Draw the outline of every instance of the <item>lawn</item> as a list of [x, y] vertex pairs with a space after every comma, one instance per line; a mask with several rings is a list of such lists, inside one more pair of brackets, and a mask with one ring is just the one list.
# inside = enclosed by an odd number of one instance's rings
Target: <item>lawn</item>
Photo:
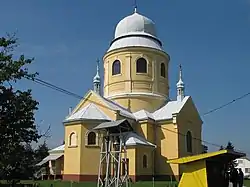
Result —
[[[97, 185], [96, 183], [92, 182], [73, 182], [71, 185], [71, 182], [61, 181], [36, 181], [41, 185], [38, 187], [50, 187], [51, 184], [53, 184], [53, 187], [96, 187]], [[153, 186], [153, 184], [152, 181], [144, 181], [142, 182], [138, 182], [129, 184], [129, 187], [177, 187], [177, 185], [176, 183], [172, 183], [167, 181], [160, 182], [160, 181], [155, 182]], [[246, 187], [250, 187], [250, 180], [245, 180], [244, 184]]]
[[246, 187], [250, 187], [250, 180], [246, 180], [245, 179], [244, 184]]
[[[96, 183], [92, 182], [74, 182], [60, 181], [56, 181], [50, 180], [52, 181], [34, 181], [39, 184], [39, 187], [50, 187], [52, 183], [53, 185], [53, 187], [96, 187], [97, 185]], [[156, 181], [153, 185], [153, 182], [151, 181], [144, 181], [142, 182], [131, 183], [130, 182], [129, 187], [177, 187], [177, 183], [174, 182], [172, 183], [168, 181]], [[245, 180], [244, 184], [246, 187], [250, 187], [250, 180]], [[21, 183], [33, 183], [33, 181], [24, 181]]]
[[[51, 180], [49, 181], [43, 180], [45, 181], [22, 181], [23, 184], [39, 183], [39, 187], [51, 187], [51, 183], [53, 186], [54, 187], [95, 187], [98, 185], [94, 182], [75, 182], [59, 181], [60, 180], [56, 181]], [[173, 183], [166, 181], [158, 181], [153, 184], [153, 182], [151, 181], [144, 181], [142, 182], [131, 183], [130, 182], [129, 187], [166, 187], [177, 187], [177, 183], [175, 182], [171, 182]]]
[[[97, 185], [96, 183], [92, 182], [75, 182], [59, 181], [60, 180], [56, 181], [51, 180], [49, 181], [45, 180], [43, 181], [22, 181], [22, 184], [32, 184], [36, 183], [39, 184], [39, 187], [52, 187], [51, 185], [52, 183], [53, 187], [96, 187]], [[153, 182], [151, 181], [144, 181], [142, 182], [131, 183], [130, 182], [129, 187], [177, 187], [177, 183], [173, 182], [173, 183], [166, 181], [156, 181], [153, 185]], [[246, 187], [250, 187], [250, 180], [246, 180], [245, 179], [244, 184]]]

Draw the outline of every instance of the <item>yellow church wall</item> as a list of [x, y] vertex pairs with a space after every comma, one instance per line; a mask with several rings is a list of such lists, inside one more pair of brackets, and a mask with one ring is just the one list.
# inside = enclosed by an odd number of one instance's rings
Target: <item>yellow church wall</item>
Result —
[[[150, 176], [147, 178], [151, 178], [154, 173], [153, 154], [154, 148], [150, 147], [141, 146], [137, 146], [136, 149], [136, 175], [141, 176]], [[147, 163], [146, 167], [143, 167], [143, 158], [144, 154], [147, 158]]]
[[[179, 135], [178, 142], [179, 140], [179, 157], [187, 156], [189, 155], [200, 154], [202, 151], [202, 144], [201, 139], [202, 139], [201, 135], [202, 131], [202, 122], [197, 110], [191, 98], [190, 97], [186, 103], [179, 114], [177, 118], [178, 129]], [[192, 153], [188, 153], [186, 147], [186, 135], [188, 131], [190, 131], [192, 135]]]
[[160, 105], [161, 107], [163, 102], [164, 103], [165, 102], [165, 98], [152, 97], [140, 95], [134, 95], [129, 98], [124, 96], [120, 97], [121, 96], [112, 98], [111, 99], [118, 103], [132, 112], [136, 112], [143, 109], [148, 111], [151, 112], [152, 112], [159, 108]]
[[129, 159], [128, 166], [128, 175], [132, 176], [136, 175], [136, 158], [135, 160], [136, 156], [136, 150], [134, 146], [130, 146], [132, 147], [127, 147], [127, 158]]
[[139, 122], [137, 125], [136, 132], [140, 135], [148, 140], [149, 142], [154, 143], [155, 143], [155, 123], [152, 121], [144, 120], [146, 121]]
[[[178, 141], [179, 149], [179, 153], [178, 157], [184, 157], [189, 155], [193, 155], [202, 153], [202, 141], [201, 143], [202, 136], [201, 138], [202, 130], [202, 122], [194, 104], [191, 98], [186, 102], [186, 104], [185, 105], [179, 114], [177, 118], [178, 130], [179, 134]], [[187, 146], [186, 135], [188, 131], [190, 131], [192, 135], [192, 153], [187, 152]], [[180, 173], [183, 173], [184, 167], [185, 166], [180, 165]]]
[[[94, 145], [87, 145], [87, 134], [96, 126], [104, 121], [96, 121], [90, 120], [86, 121], [78, 121], [65, 123], [65, 153], [64, 151], [65, 158], [64, 175], [77, 175], [86, 177], [87, 176], [92, 179], [98, 175], [99, 161], [100, 155], [99, 138], [98, 140], [98, 144], [93, 146]], [[102, 111], [112, 119], [116, 120], [117, 116], [117, 112], [112, 110], [104, 104], [101, 98], [91, 91], [89, 91], [84, 98], [76, 107], [73, 112], [77, 112], [77, 111], [91, 103], [93, 103]], [[69, 137], [72, 132], [75, 132], [77, 135], [77, 147], [68, 147], [68, 143]], [[88, 159], [91, 158], [91, 161]]]
[[[80, 124], [74, 124], [76, 125], [65, 126], [65, 141], [64, 160], [64, 174], [68, 174], [72, 175], [76, 174], [80, 174], [81, 167], [81, 154], [82, 134], [80, 133], [82, 130], [82, 125]], [[72, 132], [76, 133], [77, 137], [77, 142], [76, 146], [69, 147], [69, 136]]]
[[166, 160], [176, 158], [178, 158], [178, 151], [179, 153], [178, 146], [178, 133], [177, 126], [170, 121], [165, 121], [158, 124], [157, 123], [156, 132], [156, 145], [157, 147], [155, 153], [155, 165], [158, 167], [155, 167], [155, 171], [156, 175], [163, 176], [173, 176], [173, 175], [178, 177], [179, 173], [179, 169], [178, 165], [174, 164], [170, 164], [166, 163]]
[[101, 141], [99, 137], [96, 139], [98, 139], [96, 145], [87, 145], [87, 136], [90, 131], [96, 126], [100, 124], [100, 121], [99, 123], [95, 122], [89, 122], [87, 123], [83, 123], [82, 134], [83, 138], [84, 136], [81, 152], [81, 174], [84, 175], [98, 175], [99, 164], [100, 154], [100, 145]]
[[[169, 87], [168, 82], [168, 67], [169, 57], [166, 53], [152, 49], [145, 48], [141, 47], [135, 47], [131, 48], [128, 48], [116, 50], [105, 54], [103, 58], [104, 64], [104, 96], [112, 99], [116, 101], [125, 107], [129, 108], [129, 104], [132, 112], [138, 111], [138, 105], [141, 105], [140, 109], [145, 109], [149, 111], [156, 110], [168, 97], [168, 91]], [[147, 73], [136, 73], [136, 60], [142, 57], [145, 58], [148, 64], [147, 67]], [[139, 93], [137, 92], [143, 93], [152, 94], [157, 94], [159, 95], [158, 99], [162, 98], [160, 102], [153, 98], [157, 96], [149, 96], [148, 95], [149, 99], [145, 99], [142, 94], [133, 98], [125, 94], [134, 93]], [[112, 75], [112, 65], [115, 60], [119, 60], [121, 64], [121, 74], [117, 75]], [[166, 77], [161, 77], [160, 71], [160, 67], [161, 63], [164, 63], [166, 68]], [[124, 98], [129, 98], [129, 103], [127, 99], [125, 102]], [[140, 103], [139, 100], [143, 100]], [[123, 97], [119, 99], [119, 97]]]
[[[146, 178], [151, 180], [154, 172], [153, 161], [153, 148], [149, 147], [139, 146], [130, 146], [128, 147], [127, 148], [127, 158], [129, 159], [128, 170], [129, 170], [128, 173], [129, 176], [133, 181], [142, 180]], [[146, 155], [147, 157], [147, 167], [145, 168], [143, 168], [143, 164], [142, 159], [143, 159], [143, 155]]]
[[[65, 136], [65, 140], [64, 163], [64, 175], [69, 175], [72, 180], [74, 176], [78, 176], [79, 180], [95, 180], [98, 174], [100, 154], [100, 136], [97, 132], [93, 131], [93, 128], [103, 122], [101, 121], [91, 121], [87, 121], [77, 124], [65, 124]], [[92, 131], [96, 133], [96, 145], [88, 145], [87, 140], [88, 142], [88, 133]], [[71, 147], [69, 145], [69, 137], [72, 132], [77, 133], [77, 146]]]

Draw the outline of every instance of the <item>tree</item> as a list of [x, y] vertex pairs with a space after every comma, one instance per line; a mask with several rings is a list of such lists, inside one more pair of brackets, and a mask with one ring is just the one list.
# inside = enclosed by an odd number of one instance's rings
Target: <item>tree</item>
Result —
[[202, 150], [203, 148], [202, 153], [207, 153], [208, 151], [208, 146], [204, 145], [202, 145]]
[[[222, 145], [219, 150], [223, 150], [226, 149], [227, 150], [234, 151], [234, 147], [232, 143], [232, 142], [229, 141], [227, 144], [228, 145], [224, 148]], [[233, 161], [229, 162], [227, 165], [228, 170], [232, 171], [237, 165], [237, 163], [234, 159]]]
[[26, 180], [31, 178], [32, 177], [35, 170], [35, 166], [34, 168], [35, 162], [35, 153], [31, 145], [29, 144], [27, 144], [22, 147], [22, 154], [20, 155], [24, 156], [20, 158], [22, 163], [21, 165], [20, 172], [16, 173], [18, 174], [20, 179], [26, 179]]
[[43, 159], [49, 155], [49, 149], [45, 141], [44, 140], [43, 144], [39, 145], [38, 147], [35, 151], [35, 164], [37, 164], [43, 160]]
[[223, 150], [226, 149], [222, 146], [220, 146], [219, 150]]
[[0, 38], [0, 138], [0, 179], [11, 180], [13, 184], [15, 179], [19, 179], [22, 172], [23, 164], [22, 159], [27, 158], [30, 153], [25, 151], [25, 146], [29, 145], [32, 141], [37, 142], [41, 135], [39, 135], [35, 122], [34, 113], [37, 109], [38, 102], [32, 98], [31, 90], [24, 91], [15, 89], [13, 85], [17, 82], [25, 78], [33, 79], [38, 73], [28, 73], [27, 65], [33, 63], [33, 59], [26, 59], [24, 55], [22, 55], [17, 59], [14, 58], [12, 53], [17, 45], [17, 40], [14, 35]]
[[227, 151], [228, 150], [234, 151], [234, 147], [232, 143], [229, 141], [226, 147]]

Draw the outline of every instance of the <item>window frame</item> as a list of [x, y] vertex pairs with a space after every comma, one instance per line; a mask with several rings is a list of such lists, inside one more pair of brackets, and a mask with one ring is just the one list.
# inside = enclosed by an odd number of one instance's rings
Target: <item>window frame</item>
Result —
[[[85, 135], [85, 146], [90, 147], [98, 147], [99, 145], [99, 144], [98, 140], [99, 136], [97, 132], [90, 130], [92, 131], [87, 131]], [[92, 134], [90, 133], [95, 133], [95, 144], [89, 144], [89, 134]]]
[[[73, 131], [69, 134], [68, 139], [68, 146], [69, 148], [76, 147], [78, 146], [78, 142], [77, 133], [74, 131]], [[73, 133], [75, 136], [75, 144], [72, 144], [72, 137]]]
[[[148, 60], [146, 58], [141, 56], [142, 57], [137, 58], [135, 62], [135, 70], [136, 74], [148, 74]], [[140, 69], [136, 67], [140, 67], [138, 65], [138, 61], [141, 59], [145, 60], [146, 64], [146, 72], [138, 72], [138, 69]]]
[[[163, 61], [160, 65], [160, 75], [162, 78], [166, 78], [166, 65]], [[162, 64], [164, 68], [164, 77], [162, 74], [163, 70], [162, 72]]]
[[245, 168], [245, 173], [250, 173], [250, 168]]
[[[186, 133], [185, 139], [186, 143], [185, 148], [186, 146], [186, 151], [189, 153], [193, 153], [193, 143], [192, 139], [193, 139], [192, 133], [189, 129]], [[189, 134], [190, 135], [190, 139], [187, 138], [189, 138], [188, 135]]]
[[143, 154], [142, 161], [142, 168], [144, 168], [144, 169], [148, 168], [148, 156], [145, 154]]
[[[111, 67], [111, 72], [112, 76], [118, 76], [122, 74], [121, 71], [122, 71], [121, 68], [122, 64], [121, 66], [121, 61], [118, 59], [117, 59], [113, 61]], [[119, 62], [119, 73], [114, 74], [114, 70], [115, 70], [114, 66], [116, 62]]]
[[238, 162], [238, 164], [243, 164], [243, 160], [241, 159], [239, 159]]

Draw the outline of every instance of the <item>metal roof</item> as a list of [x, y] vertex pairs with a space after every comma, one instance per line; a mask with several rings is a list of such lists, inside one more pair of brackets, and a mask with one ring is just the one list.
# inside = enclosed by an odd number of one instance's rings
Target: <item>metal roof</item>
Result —
[[111, 119], [101, 110], [93, 103], [91, 103], [89, 104], [83, 108], [82, 108], [76, 112], [72, 114], [63, 121], [66, 122], [78, 120], [90, 119], [95, 120], [106, 120], [111, 121]]
[[55, 148], [48, 151], [49, 153], [60, 152], [64, 151], [64, 145], [60, 145], [62, 146], [59, 146]]
[[65, 154], [63, 153], [59, 153], [61, 154], [51, 154], [44, 158], [42, 161], [35, 165], [40, 166], [46, 163], [51, 160], [56, 160]]
[[148, 146], [156, 148], [156, 145], [153, 144], [147, 141], [146, 139], [134, 132], [130, 132], [126, 135], [125, 142], [126, 146], [135, 146], [139, 145]]
[[[179, 113], [190, 97], [191, 96], [187, 96], [182, 100], [169, 101], [163, 106], [159, 109], [154, 112], [151, 113], [145, 110], [144, 109], [136, 112], [132, 113], [130, 111], [114, 101], [110, 100], [112, 99], [105, 98], [96, 93], [91, 90], [90, 92], [94, 94], [110, 109], [115, 111], [119, 111], [119, 114], [124, 117], [127, 118], [135, 120], [140, 120], [151, 119], [157, 121], [163, 120], [172, 119], [173, 115]], [[112, 119], [100, 109], [98, 105], [93, 103], [91, 103], [86, 106], [73, 113], [64, 120], [64, 122], [68, 122], [72, 121], [88, 119], [89, 120], [97, 120], [112, 121]]]
[[133, 131], [133, 129], [127, 119], [124, 119], [120, 120], [108, 122], [105, 122], [100, 124], [93, 129], [96, 130], [111, 130], [113, 132], [117, 132], [115, 131], [120, 132], [120, 131], [122, 132], [126, 132]]

